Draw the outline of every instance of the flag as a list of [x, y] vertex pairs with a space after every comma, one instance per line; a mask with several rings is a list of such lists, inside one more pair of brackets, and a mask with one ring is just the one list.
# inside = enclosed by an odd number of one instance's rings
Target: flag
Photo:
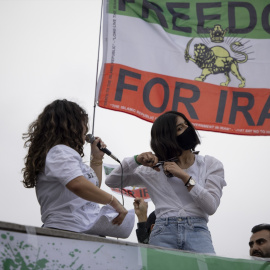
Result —
[[[151, 201], [150, 197], [148, 193], [147, 188], [143, 187], [133, 186], [129, 186], [124, 188], [123, 187], [122, 192], [120, 188], [111, 188], [111, 190], [119, 194], [122, 194], [128, 197], [135, 198], [140, 197], [144, 199], [146, 201]], [[115, 168], [119, 165], [106, 164], [103, 164], [103, 166], [105, 173], [106, 176], [110, 174], [114, 168]]]
[[170, 110], [182, 112], [188, 117], [197, 129], [224, 133], [248, 135], [270, 135], [270, 77], [269, 73], [270, 65], [270, 0], [259, 1], [247, 0], [243, 1], [213, 0], [202, 1], [196, 0], [107, 0], [105, 5], [103, 27], [104, 36], [103, 41], [103, 63], [100, 75], [97, 97], [99, 106], [105, 108], [130, 114], [152, 123], [161, 114]]

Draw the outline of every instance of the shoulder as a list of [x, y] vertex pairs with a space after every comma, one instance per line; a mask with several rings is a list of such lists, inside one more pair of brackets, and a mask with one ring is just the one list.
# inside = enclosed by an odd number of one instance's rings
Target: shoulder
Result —
[[212, 156], [206, 155], [204, 156], [198, 155], [197, 159], [198, 161], [198, 166], [200, 166], [204, 167], [207, 174], [219, 174], [223, 176], [224, 176], [224, 168], [222, 162], [216, 158]]
[[198, 155], [198, 161], [203, 163], [207, 166], [205, 167], [218, 166], [223, 167], [223, 165], [221, 161], [214, 157], [209, 155], [201, 156], [203, 155]]
[[79, 154], [73, 149], [65, 145], [57, 145], [52, 147], [48, 153], [46, 159], [44, 172], [47, 177], [51, 179], [57, 179], [65, 185], [71, 180], [79, 176], [83, 175], [82, 166], [82, 160]]
[[79, 153], [72, 148], [68, 146], [61, 144], [57, 145], [56, 145], [49, 150], [48, 155], [64, 154], [75, 155], [73, 156], [78, 156], [80, 157]]
[[204, 158], [204, 162], [206, 169], [207, 174], [210, 175], [217, 175], [224, 179], [224, 168], [222, 162], [220, 161], [216, 158], [212, 156], [206, 155]]
[[51, 148], [48, 153], [46, 158], [46, 162], [54, 162], [59, 161], [65, 162], [72, 161], [81, 161], [81, 157], [77, 151], [70, 147], [65, 145], [60, 144]]

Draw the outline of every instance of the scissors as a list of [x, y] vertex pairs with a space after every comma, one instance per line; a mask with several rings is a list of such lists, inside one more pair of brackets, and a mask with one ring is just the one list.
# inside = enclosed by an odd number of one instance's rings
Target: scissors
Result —
[[152, 168], [156, 168], [160, 166], [161, 165], [162, 165], [166, 162], [174, 162], [178, 161], [178, 158], [176, 157], [174, 157], [167, 160], [163, 161], [161, 161], [157, 162]]
[[[156, 168], [160, 166], [161, 165], [162, 165], [166, 162], [174, 162], [178, 161], [178, 158], [176, 157], [174, 157], [167, 160], [163, 161], [160, 161], [153, 166], [152, 168]], [[168, 171], [164, 171], [163, 169], [164, 174], [168, 177], [173, 177], [173, 174]]]

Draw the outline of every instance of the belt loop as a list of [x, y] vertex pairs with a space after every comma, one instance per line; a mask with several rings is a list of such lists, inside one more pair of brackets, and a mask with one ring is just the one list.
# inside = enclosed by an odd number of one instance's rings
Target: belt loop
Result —
[[187, 217], [188, 225], [192, 225], [191, 218], [189, 217]]
[[169, 218], [167, 216], [165, 223], [166, 227], [168, 224]]

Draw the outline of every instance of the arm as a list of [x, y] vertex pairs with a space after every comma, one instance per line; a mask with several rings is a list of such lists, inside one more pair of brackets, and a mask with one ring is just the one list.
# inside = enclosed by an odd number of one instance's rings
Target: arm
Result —
[[149, 235], [147, 227], [147, 215], [148, 203], [143, 200], [143, 198], [135, 198], [133, 205], [134, 205], [135, 214], [137, 215], [138, 219], [137, 227], [136, 232], [137, 238], [139, 243], [142, 243], [147, 244], [149, 240]]
[[[220, 203], [220, 199], [222, 195], [222, 187], [227, 184], [224, 179], [224, 171], [222, 163], [216, 159], [212, 157], [205, 157], [206, 167], [206, 171], [207, 169], [206, 175], [207, 179], [204, 187], [196, 183], [195, 186], [188, 187], [187, 189], [192, 197], [197, 206], [199, 207], [209, 215], [214, 214], [218, 207]], [[164, 165], [164, 170], [171, 172], [175, 176], [181, 179], [185, 185], [190, 177], [190, 175], [179, 167], [176, 163], [172, 162], [166, 162]], [[195, 182], [197, 180], [194, 178]]]
[[102, 144], [101, 145], [101, 147], [106, 147], [106, 146], [100, 138], [96, 137], [95, 141], [91, 144], [91, 157], [90, 166], [94, 171], [99, 181], [99, 187], [101, 186], [102, 182], [102, 165], [103, 161], [102, 161], [104, 154], [97, 146], [98, 143]]
[[134, 201], [133, 205], [134, 205], [135, 214], [137, 215], [139, 223], [140, 222], [145, 222], [147, 221], [147, 217], [148, 203], [143, 200], [145, 199], [141, 198], [135, 198]]
[[101, 187], [102, 181], [102, 166], [103, 162], [101, 158], [100, 160], [93, 158], [91, 158], [90, 165], [90, 166], [94, 171], [99, 181], [99, 187]]
[[[122, 161], [123, 173], [123, 187], [134, 185], [133, 182], [136, 182], [135, 171], [138, 167], [139, 165], [135, 162], [134, 157], [129, 157], [131, 158], [126, 158]], [[120, 165], [114, 169], [106, 178], [105, 181], [106, 185], [112, 188], [120, 188], [121, 186], [121, 180], [122, 170]]]
[[[137, 157], [136, 161], [134, 157], [126, 158], [122, 161], [123, 173], [123, 187], [136, 185], [138, 186], [146, 181], [148, 177], [151, 178], [153, 177], [150, 174], [146, 173], [142, 174], [137, 168], [141, 165], [148, 167], [152, 167], [158, 161], [156, 156], [155, 156], [150, 152], [146, 152], [148, 153], [143, 153]], [[107, 177], [105, 183], [110, 187], [116, 188], [120, 188], [121, 186], [121, 177], [122, 173], [121, 166], [119, 166], [113, 170]], [[155, 170], [159, 170], [158, 168]]]
[[78, 196], [86, 200], [91, 201], [102, 204], [110, 204], [119, 214], [111, 223], [116, 224], [120, 225], [124, 219], [127, 213], [127, 211], [120, 203], [117, 199], [110, 194], [102, 190], [101, 189], [90, 182], [83, 176], [78, 176], [65, 185], [70, 191], [74, 193]]
[[150, 233], [149, 235], [148, 230], [146, 226], [148, 224], [145, 222], [139, 222], [141, 223], [137, 223], [137, 227], [136, 232], [137, 239], [139, 243], [148, 244], [149, 240]]
[[200, 186], [201, 185], [196, 184], [190, 192], [191, 195], [196, 204], [209, 215], [213, 215], [216, 211], [220, 203], [220, 198], [221, 200], [223, 186], [226, 186], [226, 183], [224, 179], [224, 169], [222, 163], [216, 159], [212, 158], [211, 163], [208, 164], [206, 169], [207, 169], [206, 175], [207, 179], [204, 187]]

